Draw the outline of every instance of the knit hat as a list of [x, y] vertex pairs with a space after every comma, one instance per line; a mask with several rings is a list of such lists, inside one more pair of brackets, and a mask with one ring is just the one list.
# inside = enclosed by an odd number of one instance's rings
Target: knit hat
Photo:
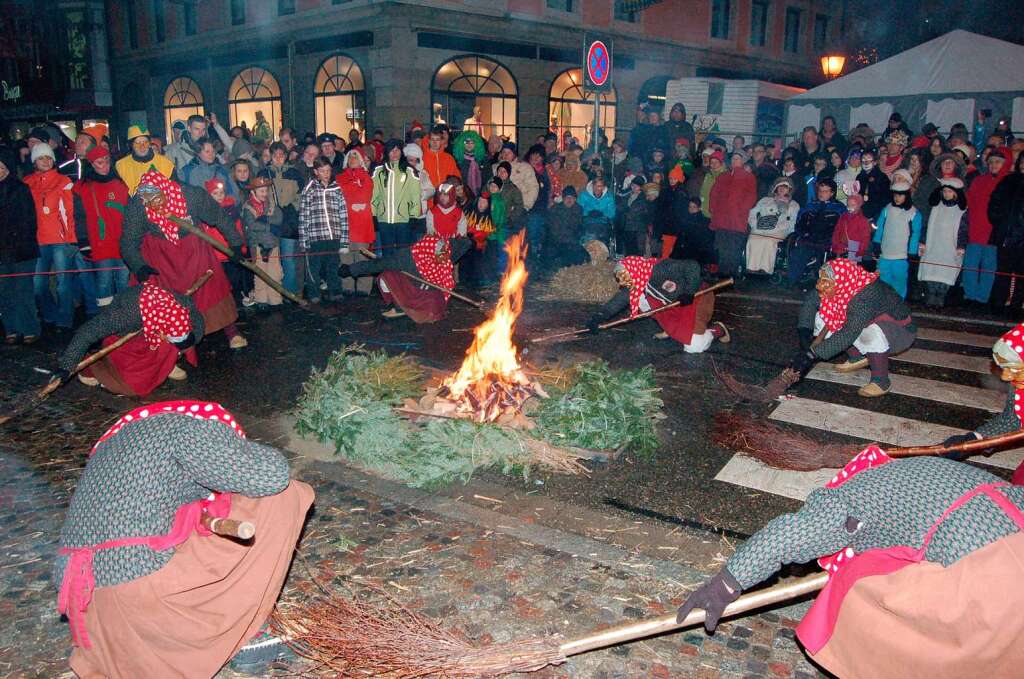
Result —
[[231, 149], [231, 155], [235, 160], [240, 159], [247, 154], [251, 157], [254, 151], [254, 149], [251, 143], [243, 138], [235, 140]]
[[939, 180], [940, 185], [943, 187], [948, 187], [957, 190], [963, 189], [964, 183], [960, 178], [956, 177], [944, 177]]
[[772, 182], [769, 193], [774, 194], [777, 188], [781, 186], [788, 186], [792, 194], [795, 189], [795, 186], [793, 182], [789, 177], [784, 176], [780, 176]]
[[897, 193], [906, 193], [911, 190], [913, 180], [908, 170], [899, 169], [895, 171], [892, 176], [891, 191]]
[[45, 143], [49, 142], [50, 138], [49, 134], [44, 128], [40, 127], [36, 127], [31, 129], [28, 135], [27, 139], [32, 139], [34, 138], [40, 141]]
[[649, 196], [653, 195], [655, 197], [659, 196], [661, 188], [660, 184], [653, 182], [646, 182], [642, 187], [645, 194]]
[[744, 151], [740, 150], [735, 150], [730, 153], [730, 161], [734, 156], [739, 156], [744, 164], [748, 162], [750, 158], [748, 154]]
[[716, 159], [720, 162], [724, 164], [725, 160], [724, 153], [720, 150], [716, 150], [710, 154], [710, 159]]
[[490, 179], [490, 184], [493, 184], [498, 187], [499, 191], [503, 187], [504, 181], [500, 177], [494, 176]]
[[129, 142], [140, 136], [149, 136], [149, 131], [147, 126], [143, 124], [138, 123], [132, 125], [129, 127], [126, 135]]
[[510, 163], [506, 161], [500, 161], [496, 167], [496, 171], [499, 169], [505, 169], [507, 173], [511, 176], [512, 171], [512, 167]]
[[172, 129], [184, 131], [186, 128], [186, 123], [180, 119], [176, 120], [172, 123]]
[[416, 158], [422, 160], [423, 156], [423, 150], [421, 146], [413, 143], [409, 143], [403, 147], [403, 153], [406, 158]]
[[971, 148], [967, 145], [962, 143], [953, 146], [951, 151], [956, 151], [962, 153], [966, 158], [970, 158], [971, 154]]
[[226, 189], [225, 184], [223, 180], [218, 178], [213, 178], [204, 182], [204, 186], [207, 192], [212, 194], [212, 192], [218, 189]]
[[903, 147], [907, 147], [909, 140], [908, 135], [901, 129], [897, 129], [889, 132], [885, 137], [885, 142], [896, 144]]
[[47, 143], [41, 143], [34, 145], [31, 151], [31, 161], [34, 163], [39, 157], [47, 156], [56, 161], [55, 155], [53, 150]]
[[569, 185], [565, 187], [562, 191], [562, 198], [569, 196], [573, 197], [577, 197], [577, 192], [574, 186]]
[[681, 183], [685, 181], [685, 173], [681, 165], [677, 164], [669, 171], [668, 176], [669, 180], [674, 179], [678, 182]]
[[502, 144], [502, 150], [508, 149], [513, 151], [513, 153], [517, 153], [517, 146], [514, 142], [508, 141], [504, 141]]
[[82, 133], [90, 136], [98, 144], [102, 139], [108, 135], [109, 131], [108, 126], [101, 124], [96, 124], [82, 130]]
[[100, 145], [97, 145], [88, 152], [86, 158], [91, 164], [103, 157], [110, 157], [110, 151], [106, 148]]

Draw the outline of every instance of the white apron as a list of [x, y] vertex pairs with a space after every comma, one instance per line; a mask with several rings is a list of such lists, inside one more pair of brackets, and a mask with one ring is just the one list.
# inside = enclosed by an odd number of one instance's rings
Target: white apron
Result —
[[919, 268], [918, 280], [942, 283], [951, 286], [955, 284], [960, 272], [963, 256], [957, 252], [957, 238], [963, 211], [957, 205], [949, 206], [939, 204], [931, 209], [926, 236], [927, 240], [926, 247]]

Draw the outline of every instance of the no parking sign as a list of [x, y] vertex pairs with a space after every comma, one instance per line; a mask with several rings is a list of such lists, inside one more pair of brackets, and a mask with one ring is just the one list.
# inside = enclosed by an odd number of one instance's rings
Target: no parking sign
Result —
[[584, 52], [583, 69], [585, 81], [584, 88], [589, 91], [606, 91], [611, 89], [611, 77], [613, 64], [612, 59], [612, 44], [610, 39], [590, 34], [586, 34], [584, 42]]

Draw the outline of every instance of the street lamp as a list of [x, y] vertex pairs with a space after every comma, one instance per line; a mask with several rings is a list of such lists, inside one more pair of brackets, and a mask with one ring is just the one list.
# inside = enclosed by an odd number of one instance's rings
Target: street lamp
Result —
[[820, 61], [823, 74], [829, 79], [834, 79], [840, 75], [845, 64], [846, 58], [840, 55], [827, 55], [822, 57]]

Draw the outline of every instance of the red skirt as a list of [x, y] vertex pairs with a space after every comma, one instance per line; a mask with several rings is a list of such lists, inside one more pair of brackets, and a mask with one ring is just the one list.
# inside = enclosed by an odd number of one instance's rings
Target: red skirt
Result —
[[[105, 388], [114, 393], [132, 396], [145, 396], [162, 384], [175, 366], [179, 353], [175, 347], [167, 342], [161, 342], [157, 350], [151, 350], [144, 336], [140, 334], [98, 362], [86, 369], [83, 374], [98, 379]], [[106, 347], [118, 339], [117, 335], [103, 339], [102, 345]]]
[[192, 295], [197, 308], [203, 316], [207, 336], [235, 322], [238, 316], [230, 285], [213, 248], [196, 236], [188, 235], [182, 237], [176, 245], [162, 238], [147, 234], [142, 241], [141, 253], [147, 264], [159, 271], [156, 281], [170, 291], [183, 294], [208, 270], [213, 272], [212, 277]]
[[690, 344], [693, 334], [703, 334], [706, 330], [713, 313], [714, 305], [714, 293], [705, 293], [695, 299], [692, 304], [685, 306], [679, 306], [655, 315], [654, 318], [668, 335], [677, 341], [685, 345]]
[[397, 304], [415, 322], [419, 324], [435, 322], [445, 317], [447, 306], [447, 302], [444, 297], [444, 293], [434, 289], [423, 289], [401, 272], [385, 271], [377, 279], [382, 281], [390, 292], [384, 292], [382, 287], [382, 296], [386, 304]]

